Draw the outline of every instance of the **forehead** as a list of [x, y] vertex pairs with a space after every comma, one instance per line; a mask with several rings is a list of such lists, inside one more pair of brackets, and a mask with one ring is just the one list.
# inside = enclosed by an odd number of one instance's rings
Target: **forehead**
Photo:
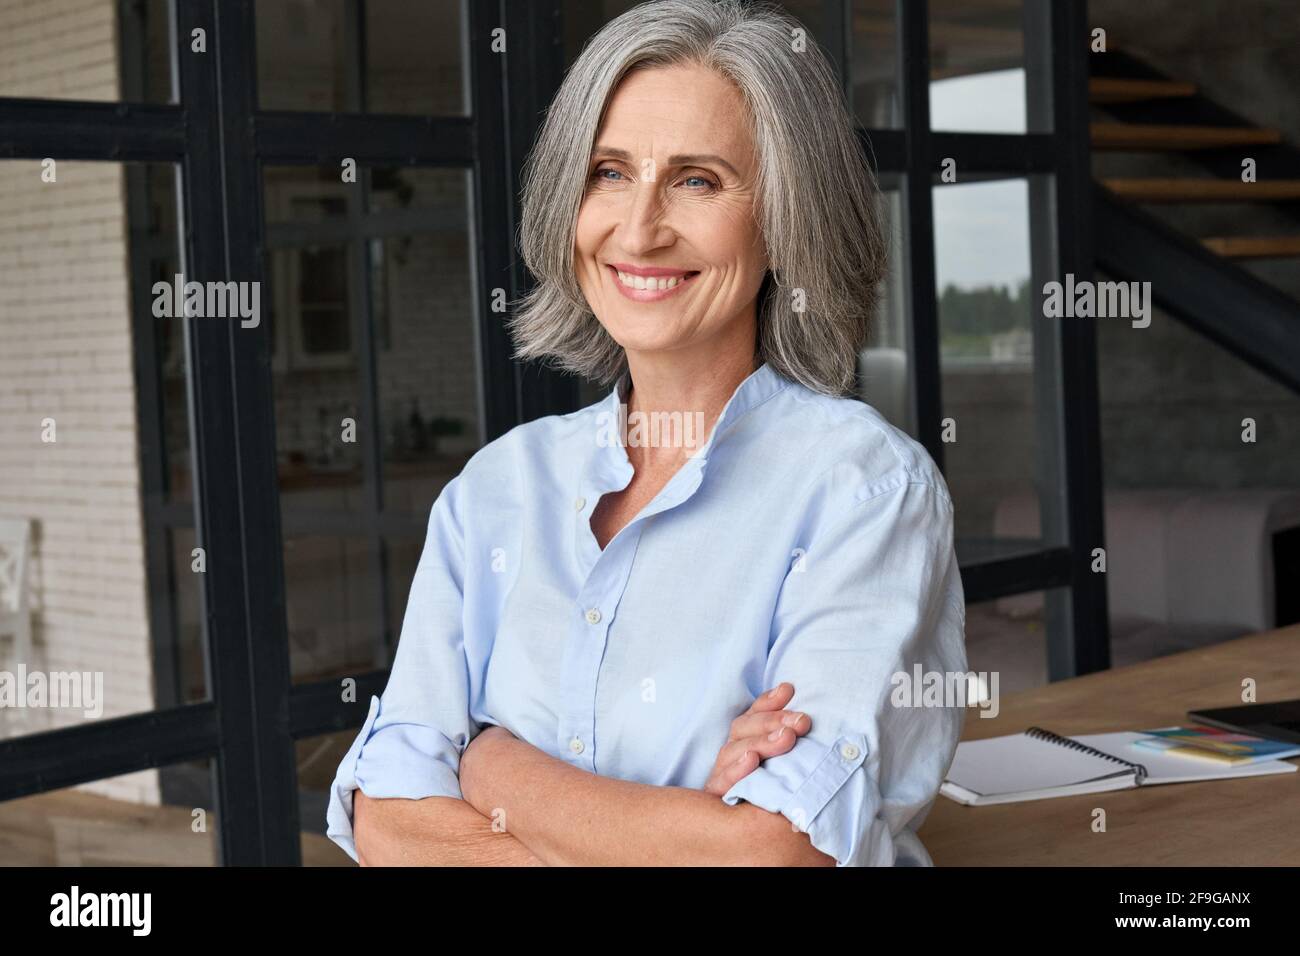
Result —
[[737, 86], [715, 72], [699, 66], [678, 65], [637, 70], [623, 79], [612, 95], [597, 138], [598, 144], [628, 150], [635, 156], [661, 157], [670, 153], [716, 153], [731, 161], [739, 170], [750, 164], [754, 146], [745, 102]]

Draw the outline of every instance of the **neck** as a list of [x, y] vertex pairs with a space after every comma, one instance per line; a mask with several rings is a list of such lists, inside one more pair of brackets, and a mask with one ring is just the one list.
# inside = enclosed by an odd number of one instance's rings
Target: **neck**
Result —
[[[762, 364], [757, 356], [752, 333], [721, 348], [647, 352], [627, 351], [629, 373], [632, 384], [627, 399], [628, 413], [638, 412], [644, 416], [656, 413], [682, 413], [683, 419], [698, 412], [703, 414], [704, 434], [698, 439], [701, 445], [707, 441], [723, 409], [740, 384]], [[661, 464], [688, 459], [698, 448], [634, 446], [627, 449], [629, 459], [635, 466], [642, 463]]]

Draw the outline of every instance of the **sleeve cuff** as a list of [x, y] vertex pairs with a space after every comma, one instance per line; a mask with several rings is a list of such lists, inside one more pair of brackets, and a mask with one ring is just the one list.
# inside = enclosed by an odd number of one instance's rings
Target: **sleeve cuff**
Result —
[[408, 724], [387, 725], [373, 731], [381, 709], [381, 698], [372, 696], [367, 717], [352, 745], [341, 761], [332, 785], [327, 813], [327, 836], [357, 862], [352, 823], [354, 791], [359, 788], [369, 797], [419, 799], [433, 796], [445, 796], [462, 799], [457, 772], [458, 754], [444, 735], [432, 728]]
[[790, 752], [764, 760], [759, 767], [732, 786], [722, 798], [725, 803], [733, 806], [741, 800], [785, 816], [802, 832], [807, 832], [814, 848], [835, 858], [838, 866], [852, 865], [860, 855], [863, 838], [873, 827], [879, 800], [870, 796], [875, 789], [868, 787], [865, 773], [854, 774], [863, 764], [868, 754], [867, 738], [860, 734], [846, 734], [837, 738], [829, 748], [805, 737], [798, 741]]

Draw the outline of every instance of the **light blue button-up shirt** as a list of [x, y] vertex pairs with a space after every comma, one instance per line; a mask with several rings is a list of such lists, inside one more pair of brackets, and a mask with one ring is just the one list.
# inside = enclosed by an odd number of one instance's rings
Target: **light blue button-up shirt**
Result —
[[787, 753], [769, 758], [720, 798], [732, 806], [741, 799], [788, 818], [839, 865], [930, 865], [917, 833], [954, 754], [964, 715], [961, 706], [900, 706], [895, 676], [965, 672], [964, 601], [952, 540], [952, 506], [943, 479], [924, 449], [862, 402], [821, 396], [762, 365], [736, 389], [706, 442], [603, 551], [589, 521], [601, 495], [626, 488], [634, 473], [622, 442], [607, 440], [626, 393], [626, 375], [601, 404], [521, 425], [479, 450], [434, 502], [389, 681], [339, 767], [327, 812], [328, 836], [356, 859], [351, 822], [354, 789], [376, 798], [460, 797], [459, 756], [484, 724], [496, 724], [550, 755], [589, 772], [654, 785], [703, 789], [735, 718], [763, 691], [789, 680], [796, 690], [788, 709], [809, 713], [812, 727]]

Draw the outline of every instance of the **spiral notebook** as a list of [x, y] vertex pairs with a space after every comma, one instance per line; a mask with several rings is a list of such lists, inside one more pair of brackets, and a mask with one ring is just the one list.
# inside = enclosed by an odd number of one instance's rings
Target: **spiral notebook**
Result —
[[1135, 741], [1148, 735], [1135, 731], [1067, 737], [1033, 726], [1023, 733], [960, 743], [940, 793], [962, 804], [987, 805], [1085, 794], [1157, 784], [1177, 783], [1295, 772], [1298, 766], [1277, 760], [1244, 765], [1217, 765], [1137, 747]]

